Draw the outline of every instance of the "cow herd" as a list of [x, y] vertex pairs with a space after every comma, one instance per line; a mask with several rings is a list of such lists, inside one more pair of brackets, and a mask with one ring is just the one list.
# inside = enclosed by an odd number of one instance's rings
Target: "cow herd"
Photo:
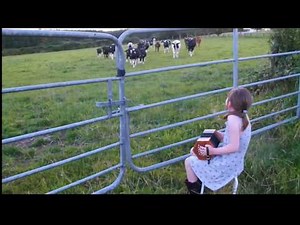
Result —
[[[133, 42], [128, 42], [127, 47], [125, 51], [126, 62], [129, 62], [133, 68], [137, 66], [138, 63], [145, 63], [149, 48], [154, 46], [155, 52], [159, 52], [161, 45], [165, 54], [169, 52], [171, 48], [173, 55], [172, 53], [174, 59], [179, 58], [179, 54], [181, 49], [181, 40], [163, 40], [159, 41], [154, 38], [150, 40], [141, 40], [136, 44], [131, 43]], [[196, 46], [200, 46], [201, 40], [201, 36], [195, 37], [188, 37], [184, 38], [184, 43], [190, 57], [192, 57]], [[111, 43], [111, 45], [96, 49], [97, 53], [97, 56], [102, 56], [105, 58], [109, 58], [114, 59], [115, 49], [115, 45]]]
[[127, 45], [128, 48], [125, 50], [126, 56], [126, 62], [128, 62], [128, 60], [133, 67], [134, 67], [139, 63], [144, 63], [146, 58], [148, 49], [150, 46], [151, 45], [147, 42], [142, 40], [137, 44], [137, 47], [134, 47], [134, 44], [131, 42], [130, 41]]
[[97, 56], [103, 56], [105, 58], [109, 58], [114, 59], [115, 48], [115, 44], [111, 44], [110, 46], [105, 46], [101, 48], [97, 48]]

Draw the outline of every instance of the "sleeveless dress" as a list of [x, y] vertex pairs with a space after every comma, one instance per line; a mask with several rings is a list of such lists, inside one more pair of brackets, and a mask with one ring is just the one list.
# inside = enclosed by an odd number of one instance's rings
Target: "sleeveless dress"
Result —
[[[240, 175], [244, 168], [244, 159], [250, 142], [251, 136], [251, 124], [249, 123], [246, 129], [242, 133], [240, 137], [240, 141], [239, 150], [233, 153], [226, 154], [222, 155], [216, 155], [210, 160], [210, 164], [205, 160], [200, 160], [195, 156], [190, 156], [190, 164], [192, 169], [196, 175], [202, 182], [204, 185], [213, 191], [215, 191], [221, 188], [231, 181], [234, 177]], [[219, 147], [225, 145], [229, 144], [229, 137], [228, 133], [227, 122], [225, 122], [226, 127], [225, 128], [223, 142], [219, 144]]]

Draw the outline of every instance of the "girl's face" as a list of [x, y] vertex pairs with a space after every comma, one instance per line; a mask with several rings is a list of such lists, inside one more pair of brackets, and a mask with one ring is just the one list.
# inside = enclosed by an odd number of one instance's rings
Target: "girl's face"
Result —
[[228, 98], [228, 96], [225, 101], [225, 106], [226, 110], [231, 111], [233, 111], [234, 110], [231, 105], [231, 103]]
[[228, 96], [225, 101], [225, 108], [228, 109]]

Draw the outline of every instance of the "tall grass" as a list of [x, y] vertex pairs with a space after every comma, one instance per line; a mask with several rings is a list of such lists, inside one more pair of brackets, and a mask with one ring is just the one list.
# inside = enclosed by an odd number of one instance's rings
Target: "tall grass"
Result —
[[[95, 106], [96, 102], [107, 101], [107, 84], [94, 84], [2, 95], [2, 139], [106, 115], [106, 110]], [[245, 166], [245, 171], [240, 178], [239, 193], [299, 193], [299, 122], [281, 127], [253, 138]], [[2, 170], [3, 178], [89, 151], [111, 143], [117, 142], [119, 138], [119, 119], [111, 120], [45, 136], [30, 139], [13, 144], [2, 145]], [[116, 66], [114, 61], [97, 57], [95, 48], [86, 49], [2, 57], [2, 88], [66, 81], [108, 77], [114, 77], [116, 73]], [[126, 78], [126, 95], [128, 106], [147, 104], [221, 88], [232, 86], [232, 64], [221, 64], [199, 68], [193, 68]], [[117, 148], [108, 151], [6, 184], [2, 185], [2, 193], [45, 193], [115, 165], [119, 162], [120, 154]], [[203, 98], [130, 113], [130, 132], [134, 133], [189, 119], [224, 109], [225, 93]], [[183, 163], [177, 164], [142, 174], [128, 168], [125, 177], [113, 193], [160, 194], [180, 194], [186, 192], [183, 182], [185, 175]], [[126, 72], [193, 63], [232, 58], [232, 37], [221, 37], [217, 38], [203, 38], [201, 45], [191, 58], [183, 47], [179, 59], [173, 59], [171, 53], [164, 54], [162, 50], [158, 53], [150, 49], [145, 64], [139, 64], [135, 69], [126, 63]], [[139, 153], [196, 136], [207, 127], [223, 128], [224, 122], [221, 118], [214, 118], [137, 138], [131, 140], [131, 154]], [[268, 53], [267, 37], [241, 37], [239, 41], [239, 57], [253, 56]], [[177, 148], [133, 160], [137, 166], [145, 167], [189, 152], [190, 144]], [[117, 171], [62, 192], [65, 193], [90, 193], [111, 184], [118, 176]], [[249, 83], [267, 64], [267, 60], [256, 60], [239, 64], [240, 83]], [[252, 108], [251, 117], [258, 117], [270, 111], [295, 104], [295, 97], [286, 100]], [[259, 93], [253, 93], [256, 101], [296, 88], [282, 85], [275, 89]], [[290, 113], [253, 125], [258, 128], [291, 115]], [[118, 86], [114, 82], [113, 99], [118, 100]], [[227, 193], [228, 189], [220, 192]]]

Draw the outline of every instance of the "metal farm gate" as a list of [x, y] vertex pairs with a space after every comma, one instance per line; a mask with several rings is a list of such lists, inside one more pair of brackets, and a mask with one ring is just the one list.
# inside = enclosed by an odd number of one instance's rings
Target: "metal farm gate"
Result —
[[[80, 121], [62, 126], [47, 129], [18, 136], [2, 139], [2, 145], [17, 142], [35, 137], [42, 136], [95, 123], [106, 121], [114, 118], [118, 118], [120, 122], [120, 128], [119, 141], [75, 156], [24, 172], [7, 177], [2, 179], [2, 185], [48, 170], [61, 166], [65, 164], [97, 154], [116, 147], [120, 149], [120, 159], [119, 163], [96, 173], [48, 192], [47, 194], [55, 194], [114, 171], [119, 171], [115, 181], [109, 185], [99, 190], [93, 192], [93, 194], [104, 194], [116, 188], [120, 184], [125, 174], [127, 165], [133, 170], [139, 172], [145, 172], [155, 170], [176, 163], [182, 162], [189, 154], [185, 154], [168, 160], [144, 167], [137, 166], [132, 159], [140, 158], [150, 154], [155, 154], [162, 151], [189, 143], [193, 143], [198, 137], [191, 138], [136, 154], [132, 154], [130, 140], [157, 132], [189, 124], [198, 121], [216, 117], [225, 113], [225, 111], [221, 111], [187, 120], [162, 126], [136, 133], [130, 133], [130, 114], [136, 111], [144, 110], [193, 99], [201, 98], [220, 93], [225, 93], [237, 86], [250, 87], [292, 78], [299, 77], [299, 73], [282, 76], [275, 78], [247, 84], [239, 85], [238, 68], [239, 62], [265, 58], [294, 55], [300, 53], [299, 51], [271, 54], [240, 58], [238, 56], [238, 30], [234, 28], [232, 33], [233, 41], [233, 55], [232, 59], [219, 60], [154, 69], [128, 73], [125, 72], [125, 61], [124, 50], [122, 46], [125, 38], [132, 34], [139, 33], [161, 32], [173, 30], [178, 31], [187, 29], [167, 29], [154, 28], [152, 29], [128, 29], [118, 38], [110, 34], [94, 32], [87, 32], [32, 30], [2, 29], [2, 35], [7, 36], [29, 36], [90, 38], [95, 40], [104, 39], [112, 40], [116, 46], [116, 76], [112, 77], [95, 79], [70, 81], [17, 87], [6, 88], [2, 89], [2, 95], [5, 95], [18, 92], [35, 91], [46, 89], [100, 83], [107, 83], [107, 101], [103, 102], [97, 102], [96, 107], [107, 107], [107, 115], [87, 120]], [[228, 87], [177, 98], [167, 100], [144, 105], [139, 105], [132, 107], [127, 107], [127, 100], [125, 92], [125, 81], [132, 77], [168, 71], [179, 70], [186, 68], [209, 66], [227, 63], [232, 63], [233, 67], [233, 85]], [[253, 131], [252, 136], [298, 119], [300, 116], [300, 81], [298, 90], [290, 93], [256, 102], [254, 102], [253, 106], [264, 104], [276, 100], [286, 98], [293, 96], [297, 96], [298, 100], [297, 105], [278, 111], [273, 112], [257, 118], [252, 118], [252, 122], [263, 120], [288, 111], [295, 112], [295, 116], [289, 118]], [[113, 100], [113, 82], [117, 83], [119, 91], [119, 100]], [[112, 107], [119, 107], [119, 111], [113, 111]]]

